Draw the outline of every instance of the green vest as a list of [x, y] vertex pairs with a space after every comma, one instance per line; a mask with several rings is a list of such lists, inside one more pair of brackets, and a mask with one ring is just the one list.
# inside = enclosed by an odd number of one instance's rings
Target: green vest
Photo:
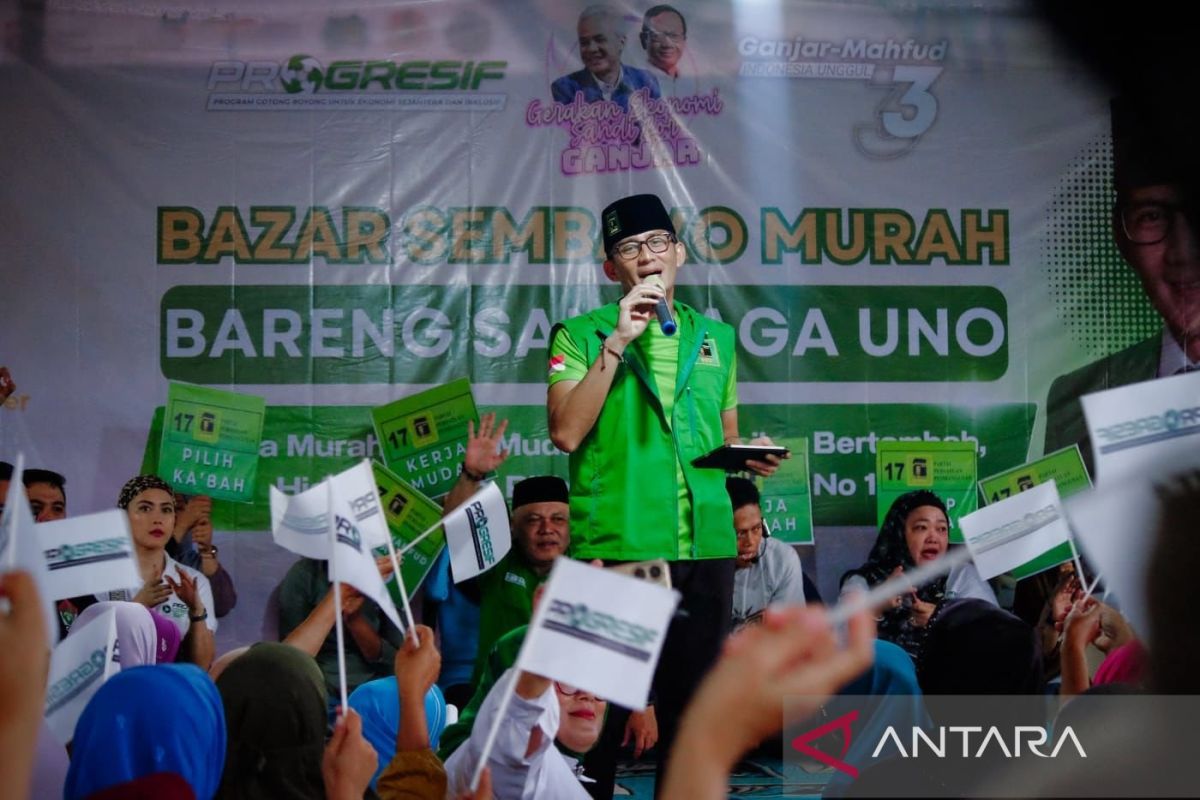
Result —
[[[731, 507], [722, 470], [693, 468], [690, 462], [724, 443], [720, 409], [736, 349], [732, 327], [704, 316], [684, 304], [676, 303], [679, 349], [674, 409], [668, 426], [653, 375], [642, 354], [639, 340], [626, 349], [596, 423], [569, 459], [571, 529], [571, 554], [573, 558], [637, 561], [660, 558], [678, 560], [677, 457], [692, 499], [692, 559], [734, 557], [736, 549]], [[611, 304], [561, 323], [583, 352], [588, 365], [598, 358], [603, 341], [616, 326], [618, 305]]]
[[496, 565], [478, 577], [481, 609], [477, 657], [471, 683], [476, 683], [485, 666], [490, 651], [494, 643], [511, 630], [528, 624], [532, 617], [532, 599], [535, 590], [549, 575], [539, 576], [523, 562], [515, 543], [513, 549]]

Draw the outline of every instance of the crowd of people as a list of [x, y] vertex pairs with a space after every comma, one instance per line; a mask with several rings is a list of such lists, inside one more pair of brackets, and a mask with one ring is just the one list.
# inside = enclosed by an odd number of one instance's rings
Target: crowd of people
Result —
[[[1155, 649], [1071, 564], [1036, 577], [1010, 612], [970, 563], [888, 599], [884, 606], [834, 626], [794, 548], [768, 535], [754, 481], [692, 464], [722, 444], [739, 442], [735, 330], [673, 299], [676, 276], [686, 254], [663, 203], [651, 194], [616, 200], [601, 212], [606, 277], [620, 286], [620, 300], [556, 324], [551, 335], [547, 411], [550, 438], [569, 457], [568, 479], [537, 475], [515, 484], [511, 500], [512, 551], [488, 572], [458, 585], [444, 557], [429, 580], [423, 623], [406, 637], [367, 598], [343, 583], [335, 598], [325, 562], [301, 559], [278, 589], [280, 640], [217, 654], [213, 633], [238, 601], [234, 583], [212, 539], [212, 500], [183, 494], [155, 475], [129, 479], [115, 501], [128, 515], [140, 585], [95, 596], [40, 598], [28, 574], [9, 571], [0, 584], [0, 784], [11, 797], [382, 797], [612, 797], [618, 759], [655, 753], [657, 795], [666, 798], [723, 797], [733, 764], [753, 748], [784, 749], [784, 700], [789, 697], [788, 729], [851, 704], [868, 733], [892, 725], [927, 726], [965, 713], [935, 701], [938, 696], [1005, 694], [1068, 702], [1094, 692], [1190, 691], [1194, 645], [1185, 634], [1179, 661], [1160, 649], [1181, 641], [1172, 624], [1189, 610], [1152, 578], [1147, 596], [1163, 631]], [[647, 709], [621, 709], [583, 688], [517, 669], [518, 654], [554, 561], [565, 556], [603, 568], [645, 562], [665, 571], [680, 600], [661, 651]], [[1178, 195], [1159, 191], [1166, 177], [1138, 162], [1126, 139], [1117, 142], [1119, 182], [1115, 234], [1168, 322], [1154, 347], [1189, 369], [1196, 349], [1191, 325], [1147, 265], [1156, 252], [1176, 272], [1179, 253], [1199, 251]], [[122, 670], [99, 688], [77, 723], [69, 752], [47, 735], [43, 718], [49, 648], [41, 601], [53, 601], [65, 641], [113, 608]], [[913, 491], [894, 501], [863, 564], [843, 575], [839, 601], [945, 557], [950, 548], [947, 504], [932, 491]], [[920, 771], [861, 731], [836, 754], [859, 772], [834, 774], [825, 790], [829, 794], [962, 793], [984, 773], [976, 763]], [[504, 463], [504, 422], [487, 413], [470, 429], [459, 479], [443, 502], [453, 510]], [[1182, 586], [1196, 547], [1179, 533], [1200, 498], [1200, 488], [1186, 483], [1169, 504], [1151, 566]], [[21, 477], [36, 522], [67, 517], [67, 479], [51, 469], [25, 469]], [[1084, 377], [1066, 378], [1051, 391], [1050, 416], [1073, 413]], [[667, 37], [674, 10], [656, 6], [644, 45], [683, 36]], [[744, 473], [769, 481], [780, 459], [745, 461]], [[1074, 421], [1059, 421], [1047, 437], [1082, 436]], [[8, 497], [13, 467], [0, 462], [0, 504]], [[341, 659], [350, 696], [347, 708], [338, 703]], [[580, 21], [580, 41], [604, 16]], [[12, 376], [0, 367], [0, 390], [13, 391]], [[346, 637], [341, 649], [335, 634], [339, 606]], [[484, 765], [485, 739], [495, 725], [498, 733]], [[389, 577], [393, 562], [380, 558], [380, 573]]]

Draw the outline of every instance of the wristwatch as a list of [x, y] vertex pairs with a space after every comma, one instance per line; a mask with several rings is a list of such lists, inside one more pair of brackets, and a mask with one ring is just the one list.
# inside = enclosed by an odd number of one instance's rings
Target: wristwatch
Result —
[[471, 480], [478, 483], [484, 481], [487, 475], [474, 472], [467, 467], [464, 460], [460, 467], [462, 474]]
[[189, 614], [189, 621], [192, 623], [196, 623], [204, 621], [208, 618], [208, 613], [206, 608], [201, 614], [197, 615], [193, 615]]

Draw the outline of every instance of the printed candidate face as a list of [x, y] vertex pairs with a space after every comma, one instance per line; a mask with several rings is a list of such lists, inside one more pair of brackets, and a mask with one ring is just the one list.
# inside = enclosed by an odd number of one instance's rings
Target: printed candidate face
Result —
[[621, 65], [621, 57], [624, 45], [624, 36], [616, 31], [610, 20], [602, 15], [585, 17], [579, 21], [577, 31], [581, 59], [585, 68], [591, 73], [609, 82], [618, 78]]
[[676, 13], [665, 11], [648, 19], [643, 29], [641, 42], [646, 51], [649, 62], [666, 73], [673, 75], [686, 45], [683, 20]]
[[175, 516], [174, 496], [163, 490], [152, 488], [144, 491], [135, 496], [127, 507], [133, 541], [137, 546], [147, 549], [164, 549], [174, 530]]
[[1184, 348], [1190, 360], [1200, 360], [1200, 241], [1187, 216], [1189, 209], [1181, 192], [1175, 186], [1164, 184], [1135, 188], [1124, 193], [1115, 225], [1115, 233], [1120, 252], [1137, 273], [1148, 299], [1162, 317], [1167, 327]]

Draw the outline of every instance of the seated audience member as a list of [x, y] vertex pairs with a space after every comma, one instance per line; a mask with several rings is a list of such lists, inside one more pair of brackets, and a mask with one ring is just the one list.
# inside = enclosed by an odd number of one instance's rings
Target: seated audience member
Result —
[[733, 594], [733, 625], [737, 626], [758, 619], [766, 608], [773, 604], [793, 604], [802, 606], [806, 603], [800, 558], [793, 547], [770, 537], [764, 528], [758, 489], [752, 481], [737, 476], [726, 479], [726, 488], [732, 501], [734, 526], [737, 540], [737, 552]]
[[[845, 647], [840, 647], [822, 609], [793, 607], [767, 610], [761, 625], [748, 627], [731, 636], [714, 668], [708, 674], [684, 712], [660, 800], [702, 800], [728, 797], [730, 772], [742, 755], [757, 743], [777, 733], [782, 727], [785, 700], [789, 700], [791, 713], [816, 712], [819, 703], [870, 666], [872, 658], [873, 625], [868, 614], [860, 614], [850, 621]], [[808, 709], [798, 707], [807, 701]]]
[[[1039, 636], [1031, 625], [985, 601], [969, 598], [940, 603], [933, 615], [917, 661], [917, 670], [928, 713], [936, 726], [986, 730], [991, 727], [1007, 732], [1015, 726], [1044, 726], [1050, 721], [1044, 692]], [[894, 757], [863, 771], [846, 793], [852, 797], [954, 797], [977, 796], [971, 788], [1012, 763], [999, 746], [973, 751], [965, 758], [962, 749], [947, 745], [945, 757], [936, 759]], [[977, 697], [986, 695], [998, 696], [993, 704]], [[976, 696], [972, 702], [963, 696]]]
[[[434, 752], [437, 737], [432, 734], [442, 724], [428, 714], [430, 689], [434, 689], [442, 660], [435, 643], [433, 630], [420, 624], [415, 630], [418, 641], [415, 645], [410, 635], [406, 637], [396, 656], [394, 681], [399, 697], [399, 719], [389, 743], [385, 738], [373, 742], [384, 768], [373, 785], [381, 800], [440, 800], [447, 796], [447, 780], [444, 765]], [[480, 795], [491, 800], [490, 784], [487, 793]], [[441, 707], [435, 711], [443, 714], [445, 709]]]
[[220, 696], [207, 674], [192, 665], [166, 664], [125, 669], [110, 678], [90, 700], [77, 723], [64, 798], [74, 800], [160, 773], [173, 773], [187, 782], [197, 800], [213, 799], [220, 784], [226, 749], [225, 719]]
[[[435, 563], [424, 586], [427, 617], [435, 620], [442, 647], [442, 667], [438, 682], [448, 702], [460, 708], [470, 699], [473, 689], [471, 681], [478, 655], [481, 618], [478, 587], [470, 596], [452, 580], [448, 552], [443, 552]], [[507, 459], [508, 451], [500, 447], [508, 422], [503, 419], [497, 426], [495, 412], [490, 412], [481, 417], [478, 430], [468, 420], [468, 439], [459, 477], [444, 500], [444, 511], [448, 512], [458, 507], [479, 488], [488, 475], [500, 467]]]
[[26, 469], [21, 477], [30, 503], [32, 513], [36, 522], [45, 522], [65, 519], [67, 515], [65, 491], [65, 478], [59, 473], [45, 469]]
[[0, 574], [0, 597], [8, 606], [0, 612], [0, 786], [6, 794], [15, 798], [52, 796], [48, 794], [30, 795], [30, 787], [53, 790], [55, 783], [61, 789], [62, 783], [53, 772], [49, 757], [55, 753], [47, 747], [47, 770], [34, 769], [35, 757], [45, 746], [43, 717], [49, 659], [49, 641], [41, 602], [35, 582], [29, 574], [19, 571]]
[[438, 682], [447, 702], [461, 709], [470, 700], [473, 690], [471, 680], [477, 657], [481, 611], [478, 603], [470, 600], [455, 584], [450, 573], [449, 552], [443, 549], [424, 584], [426, 618], [435, 619], [442, 646], [442, 667]]
[[491, 773], [495, 793], [498, 798], [588, 798], [581, 773], [576, 770], [579, 756], [587, 752], [599, 739], [608, 703], [586, 691], [531, 673], [510, 669], [501, 676], [483, 703], [471, 735], [444, 765], [452, 792], [461, 792], [468, 789], [504, 693], [512, 688], [513, 694], [487, 763]]
[[1033, 628], [1012, 614], [980, 599], [967, 598], [943, 603], [934, 614], [917, 662], [918, 678], [925, 695], [1040, 695], [1042, 691], [1040, 644]]
[[[1092, 598], [1080, 598], [1065, 617], [1060, 651], [1062, 683], [1059, 697], [1067, 698], [1083, 693], [1092, 686], [1118, 682], [1139, 685], [1144, 674], [1144, 653], [1127, 621], [1113, 608]], [[1090, 644], [1107, 656], [1096, 671], [1095, 681], [1090, 677], [1086, 651]]]
[[174, 493], [168, 483], [153, 475], [140, 475], [128, 481], [122, 489], [116, 505], [127, 512], [140, 575], [144, 583], [142, 588], [114, 591], [96, 597], [101, 600], [132, 600], [164, 615], [177, 626], [182, 638], [178, 660], [193, 663], [207, 671], [213, 659], [215, 647], [213, 635], [217, 628], [217, 620], [208, 611], [214, 606], [210, 585], [204, 575], [175, 561], [166, 552], [166, 544], [174, 528]]
[[321, 770], [327, 720], [326, 687], [325, 678], [312, 657], [286, 645], [264, 642], [252, 646], [227, 666], [216, 681], [224, 711], [228, 733], [228, 741], [220, 793], [222, 797], [287, 797], [296, 798], [323, 797], [324, 784]]
[[[60, 474], [51, 470], [37, 469], [24, 470], [22, 478], [31, 510], [36, 522], [45, 522], [65, 519], [67, 515], [65, 488], [66, 479]], [[56, 600], [55, 608], [59, 631], [59, 641], [66, 637], [79, 614], [97, 600], [92, 594]], [[6, 485], [1, 488], [6, 492]], [[3, 501], [0, 496], [0, 507]]]
[[[903, 494], [895, 500], [884, 519], [876, 541], [864, 565], [843, 575], [841, 580], [843, 593], [853, 590], [865, 590], [895, 575], [941, 557], [948, 549], [949, 523], [945, 505], [937, 495], [929, 491], [919, 490]], [[899, 644], [915, 659], [930, 618], [941, 601], [972, 596], [997, 605], [994, 593], [970, 562], [954, 569], [950, 573], [896, 600], [883, 614], [879, 622], [879, 638]]]
[[[303, 558], [291, 566], [281, 583], [279, 595], [279, 632], [286, 642], [312, 654], [325, 678], [328, 698], [337, 698], [340, 694], [335, 611], [327, 562]], [[375, 603], [343, 583], [342, 606], [345, 648], [344, 656], [348, 691], [352, 691], [365, 682], [390, 675], [396, 650], [402, 639], [402, 633], [388, 620]], [[390, 575], [390, 558], [377, 559], [381, 572]]]
[[218, 548], [212, 541], [213, 531], [211, 517], [212, 499], [205, 495], [190, 496], [176, 493], [176, 523], [171, 539], [167, 544], [167, 553], [180, 563], [199, 571], [209, 580], [213, 595], [215, 615], [219, 618], [226, 616], [236, 605], [237, 596], [232, 577], [219, 561]]
[[126, 601], [101, 601], [89, 606], [77, 619], [71, 630], [74, 634], [111, 608], [115, 613], [117, 634], [118, 658], [122, 669], [159, 663], [170, 663], [174, 661], [180, 645], [180, 631], [170, 620], [138, 603]]
[[[358, 712], [362, 720], [363, 734], [375, 750], [379, 759], [378, 766], [371, 780], [371, 788], [375, 788], [378, 777], [387, 766], [397, 751], [397, 738], [401, 725], [401, 706], [404, 701], [399, 686], [399, 678], [394, 676], [373, 680], [361, 685], [351, 693], [348, 699], [349, 706]], [[442, 731], [446, 724], [446, 702], [439, 688], [434, 683], [421, 694], [423, 717], [426, 721], [426, 749], [436, 749]], [[407, 637], [397, 652], [398, 659], [405, 645], [411, 646], [411, 641]]]
[[476, 681], [493, 644], [505, 633], [528, 623], [532, 617], [534, 591], [547, 579], [555, 558], [565, 554], [570, 542], [568, 491], [565, 481], [555, 476], [535, 476], [521, 481], [513, 487], [511, 512], [513, 547], [500, 562], [483, 574], [459, 585], [466, 596], [479, 602], [481, 611], [478, 651], [472, 683]]
[[528, 625], [523, 625], [501, 637], [492, 647], [472, 696], [466, 705], [459, 709], [459, 715], [457, 721], [446, 728], [441, 737], [438, 753], [442, 761], [447, 761], [471, 734], [481, 706], [501, 675], [511, 668], [515, 663], [528, 629]]

